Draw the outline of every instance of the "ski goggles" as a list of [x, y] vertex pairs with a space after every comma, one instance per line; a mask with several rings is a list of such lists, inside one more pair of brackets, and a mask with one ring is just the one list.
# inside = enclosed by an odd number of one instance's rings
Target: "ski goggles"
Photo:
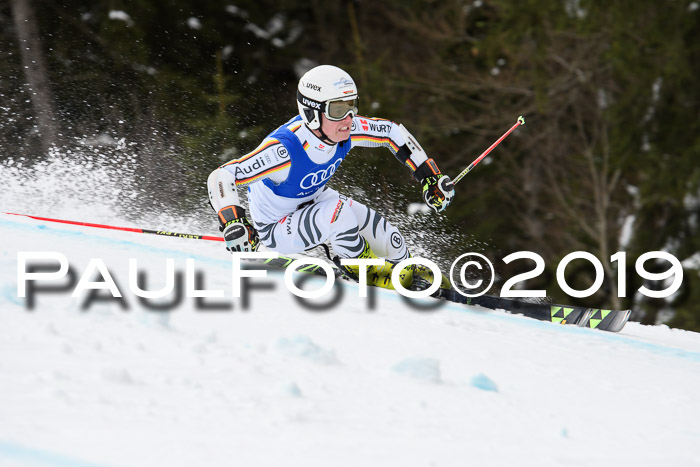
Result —
[[333, 121], [341, 121], [352, 113], [353, 117], [357, 115], [358, 109], [359, 97], [356, 95], [335, 99], [324, 102], [320, 102], [306, 97], [297, 90], [297, 99], [300, 104], [308, 109], [318, 111], [327, 117], [327, 119]]
[[348, 97], [348, 98], [329, 101], [325, 104], [324, 114], [328, 120], [334, 121], [338, 121], [342, 120], [351, 114], [354, 118], [358, 113], [358, 108], [359, 100], [358, 96]]

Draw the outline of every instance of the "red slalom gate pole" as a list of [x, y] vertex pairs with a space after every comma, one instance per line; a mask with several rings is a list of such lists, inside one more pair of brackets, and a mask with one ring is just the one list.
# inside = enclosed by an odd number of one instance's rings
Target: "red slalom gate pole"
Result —
[[513, 131], [519, 126], [524, 125], [525, 121], [523, 117], [519, 115], [517, 122], [503, 135], [495, 142], [475, 160], [465, 169], [458, 175], [453, 179], [453, 183], [456, 184], [474, 168], [477, 164], [499, 144]]
[[42, 217], [18, 213], [2, 212], [3, 214], [19, 216], [41, 221], [58, 223], [81, 226], [95, 228], [123, 231], [137, 233], [150, 234], [173, 237], [199, 240], [216, 241], [224, 241], [222, 237], [218, 237], [196, 234], [192, 234], [173, 232], [161, 230], [153, 230], [127, 227], [123, 227], [101, 224], [83, 222]]

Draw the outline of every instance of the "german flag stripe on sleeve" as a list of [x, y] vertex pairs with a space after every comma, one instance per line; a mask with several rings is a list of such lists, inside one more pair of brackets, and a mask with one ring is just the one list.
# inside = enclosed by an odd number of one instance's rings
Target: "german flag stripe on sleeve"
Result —
[[394, 123], [394, 122], [388, 119], [381, 118], [375, 117], [368, 117], [360, 116], [358, 115], [357, 117], [362, 119], [375, 121], [380, 122], [387, 122]]
[[364, 135], [360, 134], [361, 135], [352, 135], [351, 137], [353, 142], [362, 141], [367, 141], [376, 143], [381, 144], [388, 144], [394, 152], [398, 152], [399, 148], [390, 138], [386, 137], [377, 137], [368, 135]]
[[250, 183], [258, 179], [263, 178], [268, 175], [278, 171], [283, 170], [291, 166], [291, 161], [287, 161], [279, 165], [266, 170], [263, 172], [254, 175], [250, 177], [236, 180], [236, 184], [238, 185]]
[[256, 155], [262, 151], [275, 144], [280, 144], [279, 140], [273, 138], [265, 141], [260, 145], [253, 151], [238, 159], [235, 159], [224, 164], [222, 166], [226, 166], [231, 164], [243, 162], [248, 159]]

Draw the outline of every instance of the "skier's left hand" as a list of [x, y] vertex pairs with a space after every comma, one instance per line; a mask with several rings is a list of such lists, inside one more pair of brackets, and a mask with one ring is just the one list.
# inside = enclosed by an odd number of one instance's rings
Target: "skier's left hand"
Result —
[[437, 212], [443, 211], [451, 202], [455, 194], [454, 185], [449, 176], [442, 174], [438, 174], [424, 178], [422, 183], [423, 187], [423, 197], [427, 205]]

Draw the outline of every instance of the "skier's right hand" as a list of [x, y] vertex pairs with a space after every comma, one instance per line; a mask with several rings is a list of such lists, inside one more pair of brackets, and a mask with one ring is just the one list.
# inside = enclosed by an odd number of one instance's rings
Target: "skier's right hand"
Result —
[[226, 245], [226, 249], [232, 252], [249, 252], [256, 251], [259, 245], [259, 236], [257, 232], [247, 219], [245, 209], [239, 206], [229, 206], [220, 210], [218, 214], [220, 226]]

